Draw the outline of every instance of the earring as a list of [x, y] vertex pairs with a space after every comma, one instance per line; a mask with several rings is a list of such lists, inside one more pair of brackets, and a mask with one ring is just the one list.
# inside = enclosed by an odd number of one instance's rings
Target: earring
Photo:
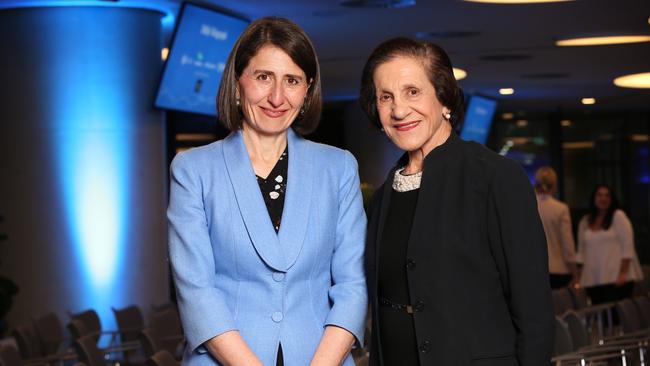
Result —
[[447, 112], [448, 113], [443, 113], [443, 117], [447, 120], [449, 120], [451, 117], [451, 113]]
[[300, 116], [303, 116], [305, 112], [304, 106], [302, 107], [301, 108], [299, 112]]
[[240, 105], [240, 99], [238, 98], [237, 97], [236, 102], [237, 107], [241, 106]]

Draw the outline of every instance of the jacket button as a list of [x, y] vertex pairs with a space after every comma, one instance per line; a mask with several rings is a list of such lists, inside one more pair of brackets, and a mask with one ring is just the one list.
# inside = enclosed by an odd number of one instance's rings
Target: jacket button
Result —
[[414, 308], [416, 312], [420, 312], [424, 310], [424, 305], [425, 305], [424, 301], [420, 300], [418, 300], [415, 305]]
[[283, 314], [280, 312], [274, 312], [271, 317], [273, 321], [277, 323], [278, 322], [282, 321], [283, 317]]
[[278, 282], [282, 282], [284, 280], [285, 276], [285, 274], [281, 272], [274, 272], [272, 275], [274, 281]]
[[416, 263], [414, 259], [410, 258], [407, 259], [406, 268], [409, 270], [414, 270], [416, 266]]
[[419, 349], [421, 352], [425, 354], [429, 352], [431, 348], [431, 344], [430, 341], [426, 340], [420, 344]]

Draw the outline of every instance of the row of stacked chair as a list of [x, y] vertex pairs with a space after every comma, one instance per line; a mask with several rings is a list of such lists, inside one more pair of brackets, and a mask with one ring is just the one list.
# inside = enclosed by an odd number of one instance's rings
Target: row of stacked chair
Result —
[[0, 366], [36, 366], [40, 365], [61, 366], [100, 366], [125, 364], [129, 365], [178, 366], [184, 344], [184, 339], [178, 311], [174, 304], [170, 303], [152, 307], [151, 318], [146, 327], [141, 309], [134, 305], [121, 309], [112, 308], [119, 330], [103, 330], [100, 319], [95, 310], [90, 309], [77, 313], [69, 313], [70, 320], [67, 326], [69, 337], [65, 332], [60, 319], [53, 313], [36, 318], [31, 323], [18, 326], [11, 332], [18, 349], [9, 345], [0, 346]]
[[556, 316], [555, 333], [555, 356], [553, 360], [555, 365], [623, 365], [628, 366], [649, 364], [647, 360], [647, 351], [650, 340], [650, 296], [639, 296], [632, 299], [626, 299], [613, 303], [586, 306], [581, 308], [571, 308]]

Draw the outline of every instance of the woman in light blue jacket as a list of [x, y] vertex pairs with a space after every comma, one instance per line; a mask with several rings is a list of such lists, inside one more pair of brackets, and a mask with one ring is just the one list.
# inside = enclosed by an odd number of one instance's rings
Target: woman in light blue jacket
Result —
[[218, 97], [219, 119], [233, 132], [223, 140], [179, 154], [172, 163], [169, 209], [169, 251], [183, 325], [188, 343], [183, 359], [183, 365], [354, 365], [348, 351], [355, 342], [362, 344], [367, 301], [362, 262], [366, 221], [362, 205], [356, 161], [349, 152], [303, 139], [301, 135], [313, 132], [318, 122], [322, 106], [319, 68], [313, 46], [302, 29], [284, 18], [262, 18], [252, 23], [242, 34], [232, 50], [223, 75]]

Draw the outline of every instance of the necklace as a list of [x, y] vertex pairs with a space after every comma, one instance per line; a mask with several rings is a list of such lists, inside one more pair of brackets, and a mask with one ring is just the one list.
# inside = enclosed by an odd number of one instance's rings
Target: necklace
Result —
[[422, 175], [422, 171], [414, 174], [408, 175], [403, 175], [402, 172], [404, 171], [405, 167], [395, 171], [392, 187], [395, 191], [400, 192], [405, 192], [421, 188], [420, 187], [421, 179]]

